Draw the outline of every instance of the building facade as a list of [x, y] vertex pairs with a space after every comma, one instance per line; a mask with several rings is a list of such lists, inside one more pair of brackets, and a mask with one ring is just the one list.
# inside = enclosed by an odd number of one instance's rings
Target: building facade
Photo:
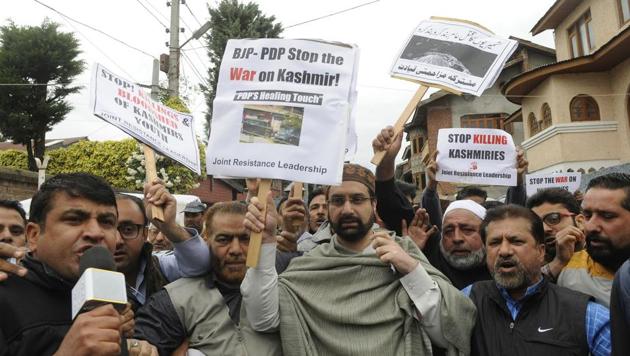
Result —
[[[532, 69], [555, 61], [555, 50], [518, 38], [510, 37], [518, 42], [518, 48], [507, 62], [494, 85], [486, 90], [482, 96], [478, 97], [466, 94], [458, 95], [442, 90], [435, 92], [428, 98], [419, 103], [412, 120], [406, 125], [407, 139], [411, 144], [405, 148], [403, 155], [403, 162], [397, 166], [397, 178], [416, 185], [418, 191], [422, 191], [427, 185], [426, 167], [436, 149], [438, 130], [442, 128], [493, 128], [505, 130], [512, 134], [515, 144], [519, 145], [524, 137], [522, 120], [519, 114], [520, 106], [506, 99], [501, 92], [501, 87], [513, 77]], [[438, 192], [443, 199], [450, 199], [457, 189], [455, 185], [444, 183], [439, 183]], [[490, 197], [498, 198], [505, 193], [505, 189], [501, 189], [494, 193], [491, 188]], [[416, 200], [420, 199], [419, 193]]]
[[594, 172], [603, 168], [630, 162], [630, 95], [630, 0], [557, 0], [533, 28], [531, 32], [535, 35], [547, 30], [554, 30], [557, 61], [521, 74], [508, 81], [503, 88], [506, 98], [515, 104], [520, 105], [525, 139], [522, 143], [530, 163], [530, 172], [548, 173], [555, 172]]

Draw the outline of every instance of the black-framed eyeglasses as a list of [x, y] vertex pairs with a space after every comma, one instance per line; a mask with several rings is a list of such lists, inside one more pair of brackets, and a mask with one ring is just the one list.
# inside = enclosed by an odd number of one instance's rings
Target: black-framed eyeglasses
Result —
[[[573, 217], [577, 214], [571, 213], [552, 212], [542, 217], [542, 221], [547, 224], [547, 225], [552, 226], [556, 225], [560, 223], [563, 217], [567, 217], [569, 216]], [[574, 219], [574, 223], [575, 225], [575, 221]]]
[[130, 240], [137, 238], [140, 234], [140, 233], [144, 228], [144, 224], [136, 224], [128, 222], [118, 223], [117, 229], [123, 239]]
[[347, 197], [339, 195], [334, 195], [329, 198], [329, 204], [338, 207], [342, 206], [348, 201], [353, 205], [360, 205], [371, 199], [370, 197], [367, 197], [361, 194], [354, 194], [356, 195], [351, 195]]

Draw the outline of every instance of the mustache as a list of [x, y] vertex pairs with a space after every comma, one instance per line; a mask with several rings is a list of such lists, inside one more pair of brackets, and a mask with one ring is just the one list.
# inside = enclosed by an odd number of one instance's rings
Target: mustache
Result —
[[359, 217], [358, 217], [354, 215], [343, 215], [339, 217], [339, 222], [353, 222], [360, 221]]
[[591, 242], [592, 241], [607, 243], [609, 243], [609, 239], [602, 237], [602, 236], [595, 233], [588, 233], [585, 238], [587, 243]]
[[222, 264], [231, 263], [244, 263], [246, 262], [246, 258], [243, 256], [239, 257], [233, 258], [227, 258], [222, 261]]
[[494, 264], [495, 269], [497, 269], [501, 267], [510, 267], [517, 266], [519, 265], [519, 261], [515, 258], [511, 257], [512, 258], [503, 258], [499, 257], [495, 262], [495, 266]]

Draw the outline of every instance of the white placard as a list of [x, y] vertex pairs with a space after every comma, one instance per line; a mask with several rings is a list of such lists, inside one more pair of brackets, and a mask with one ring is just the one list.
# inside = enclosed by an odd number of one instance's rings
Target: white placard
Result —
[[581, 173], [570, 173], [531, 174], [526, 175], [526, 190], [528, 196], [532, 196], [538, 191], [550, 188], [559, 188], [564, 189], [572, 193], [579, 189], [581, 182]]
[[461, 92], [479, 96], [488, 88], [494, 84], [505, 63], [517, 47], [517, 41], [498, 37], [486, 30], [469, 22], [463, 22], [452, 20], [434, 18], [421, 22], [412, 33], [409, 39], [402, 48], [393, 65], [391, 71], [392, 76], [424, 83], [444, 86]]
[[189, 114], [178, 112], [156, 101], [152, 100], [149, 94], [132, 81], [123, 78], [106, 69], [100, 63], [93, 66], [91, 92], [91, 105], [94, 115], [114, 125], [139, 141], [148, 145], [158, 152], [180, 163], [198, 174], [201, 174], [200, 158], [194, 128], [193, 116]]
[[437, 148], [438, 152], [437, 160], [438, 170], [435, 178], [439, 181], [474, 184], [515, 186], [517, 181], [516, 158], [516, 150], [511, 135], [502, 130], [490, 129], [452, 128], [454, 129], [439, 129], [438, 134]]
[[354, 133], [350, 121], [352, 105], [356, 100], [355, 90], [358, 49], [354, 46], [309, 40], [261, 39], [228, 40], [220, 70], [216, 98], [213, 104], [213, 118], [207, 150], [207, 172], [213, 175], [281, 179], [318, 184], [340, 184], [344, 155], [352, 153], [354, 143], [347, 147], [347, 137], [352, 137]]

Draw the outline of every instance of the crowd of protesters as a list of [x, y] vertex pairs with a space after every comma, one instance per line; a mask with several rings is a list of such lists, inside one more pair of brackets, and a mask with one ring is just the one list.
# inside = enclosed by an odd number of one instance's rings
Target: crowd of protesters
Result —
[[[545, 189], [528, 198], [522, 180], [529, 164], [520, 150], [515, 161], [519, 176], [516, 186], [507, 188], [505, 203], [487, 199], [487, 192], [478, 187], [465, 186], [443, 212], [438, 192], [437, 165], [433, 159], [428, 165], [428, 185], [414, 206], [415, 188], [394, 180], [394, 161], [403, 139], [387, 126], [373, 140], [373, 150], [387, 152], [375, 173], [357, 164], [344, 164], [341, 185], [312, 190], [307, 199], [283, 198], [276, 205], [271, 195], [259, 200], [256, 180], [248, 180], [249, 195], [246, 201], [216, 202], [209, 208], [197, 201], [177, 212], [177, 201], [159, 180], [145, 184], [144, 199], [114, 191], [103, 179], [85, 173], [61, 174], [47, 179], [33, 197], [28, 215], [17, 201], [0, 199], [0, 355], [525, 355], [630, 355], [630, 174], [611, 173], [590, 180], [584, 194], [573, 194], [561, 189]], [[72, 318], [72, 289], [80, 276], [80, 258], [95, 245], [109, 249], [117, 271], [124, 275], [128, 304], [124, 309], [105, 303]], [[251, 233], [263, 234], [258, 266], [246, 268]], [[164, 220], [151, 217], [154, 207], [163, 209]], [[184, 213], [184, 227], [176, 222], [177, 213]]]

